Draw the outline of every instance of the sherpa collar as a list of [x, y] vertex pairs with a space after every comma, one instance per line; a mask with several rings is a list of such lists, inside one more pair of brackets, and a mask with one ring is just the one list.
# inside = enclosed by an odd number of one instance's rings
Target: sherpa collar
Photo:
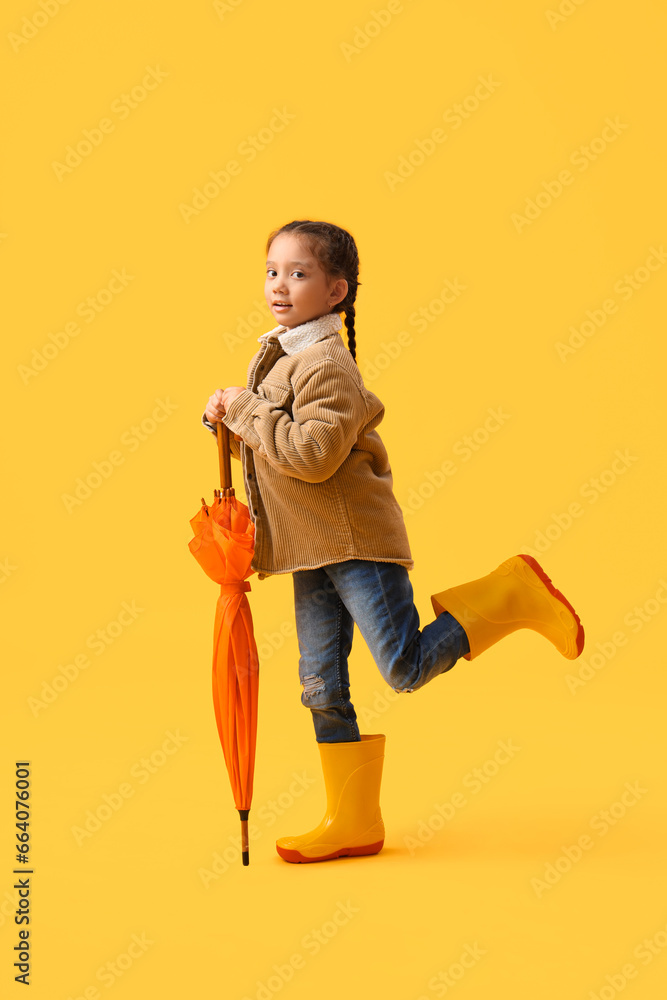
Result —
[[317, 342], [333, 335], [342, 328], [343, 322], [340, 313], [332, 312], [301, 324], [291, 329], [281, 325], [257, 338], [259, 342], [264, 343], [278, 339], [286, 354], [292, 355]]

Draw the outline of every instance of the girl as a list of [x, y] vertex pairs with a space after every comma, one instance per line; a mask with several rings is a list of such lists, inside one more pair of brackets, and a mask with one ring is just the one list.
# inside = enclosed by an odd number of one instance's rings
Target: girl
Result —
[[[234, 386], [213, 392], [201, 421], [215, 434], [220, 419], [229, 427], [232, 454], [242, 462], [248, 504], [255, 527], [255, 552], [252, 565], [260, 580], [272, 574], [293, 573], [302, 703], [311, 710], [327, 794], [327, 810], [320, 824], [306, 834], [277, 840], [279, 856], [290, 862], [323, 861], [343, 855], [375, 854], [383, 847], [384, 829], [379, 802], [385, 735], [360, 735], [350, 695], [348, 664], [355, 621], [384, 679], [398, 692], [413, 692], [452, 667], [460, 657], [470, 660], [519, 627], [541, 632], [566, 658], [575, 659], [583, 650], [584, 634], [578, 615], [533, 557], [513, 555], [489, 575], [431, 596], [436, 619], [421, 629], [407, 570], [414, 568], [402, 514], [394, 495], [388, 454], [376, 429], [384, 414], [384, 405], [364, 384], [356, 363], [355, 310], [359, 268], [357, 248], [351, 233], [333, 224], [299, 219], [272, 231], [267, 242], [265, 298], [279, 325], [258, 339], [261, 346], [249, 365], [246, 387]], [[340, 335], [344, 312], [348, 347]]]

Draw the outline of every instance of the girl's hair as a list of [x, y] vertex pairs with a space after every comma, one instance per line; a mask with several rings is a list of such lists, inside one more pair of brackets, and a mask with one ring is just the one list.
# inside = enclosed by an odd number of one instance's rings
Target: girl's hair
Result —
[[344, 312], [350, 353], [356, 362], [355, 317], [355, 301], [358, 287], [359, 259], [355, 240], [348, 231], [331, 223], [308, 220], [295, 220], [271, 232], [268, 238], [266, 248], [267, 255], [274, 239], [281, 233], [291, 233], [303, 241], [329, 278], [335, 279], [344, 278], [348, 283], [348, 290], [344, 299], [332, 308], [334, 312]]

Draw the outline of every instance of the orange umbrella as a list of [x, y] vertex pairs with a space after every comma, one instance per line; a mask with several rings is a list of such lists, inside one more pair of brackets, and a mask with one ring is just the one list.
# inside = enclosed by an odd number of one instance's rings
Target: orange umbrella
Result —
[[247, 579], [254, 571], [250, 567], [254, 551], [255, 530], [247, 507], [235, 497], [231, 481], [229, 430], [223, 422], [217, 422], [217, 435], [222, 490], [214, 490], [215, 500], [210, 507], [202, 500], [202, 507], [190, 521], [194, 534], [189, 543], [189, 549], [210, 578], [220, 585], [214, 624], [213, 697], [217, 727], [237, 809], [241, 817], [243, 865], [249, 865], [248, 836], [248, 815], [252, 800], [257, 724], [259, 666], [250, 607], [245, 593], [251, 589]]

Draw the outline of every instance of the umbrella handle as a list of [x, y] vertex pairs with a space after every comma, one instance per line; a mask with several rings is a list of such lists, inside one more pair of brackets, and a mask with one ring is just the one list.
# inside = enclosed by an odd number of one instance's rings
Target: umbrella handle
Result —
[[241, 820], [242, 834], [242, 862], [244, 866], [249, 866], [249, 849], [248, 822], [249, 810], [238, 809]]
[[232, 486], [231, 465], [231, 456], [229, 434], [229, 429], [223, 421], [217, 421], [216, 423], [219, 465], [222, 496], [234, 496], [234, 491]]

